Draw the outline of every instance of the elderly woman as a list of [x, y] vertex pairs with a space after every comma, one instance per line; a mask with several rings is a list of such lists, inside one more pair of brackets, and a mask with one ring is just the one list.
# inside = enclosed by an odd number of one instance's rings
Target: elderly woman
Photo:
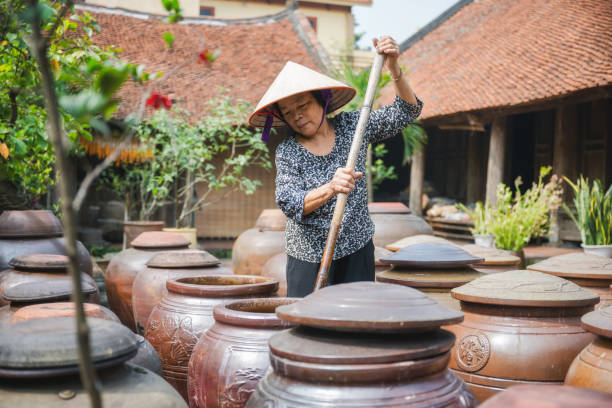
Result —
[[359, 112], [342, 112], [331, 119], [326, 119], [326, 113], [334, 111], [349, 102], [356, 92], [353, 88], [300, 65], [290, 62], [284, 67], [266, 93], [249, 119], [251, 125], [264, 127], [264, 141], [272, 127], [288, 126], [294, 133], [281, 142], [276, 151], [276, 202], [288, 218], [286, 230], [286, 249], [288, 260], [286, 273], [288, 296], [302, 297], [313, 291], [338, 192], [349, 194], [327, 284], [374, 280], [374, 247], [372, 241], [374, 226], [368, 213], [366, 185], [364, 175], [368, 143], [379, 142], [398, 133], [420, 114], [422, 103], [416, 97], [398, 63], [399, 46], [391, 37], [384, 37], [373, 42], [377, 52], [386, 54], [386, 66], [390, 73], [396, 94], [394, 102], [371, 113], [365, 135], [365, 141], [359, 153], [355, 172], [344, 168], [358, 121]]

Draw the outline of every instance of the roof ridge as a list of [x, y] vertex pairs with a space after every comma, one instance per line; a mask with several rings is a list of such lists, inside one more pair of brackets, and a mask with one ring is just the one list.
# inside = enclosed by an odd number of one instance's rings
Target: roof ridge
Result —
[[405, 51], [426, 35], [435, 29], [459, 11], [459, 10], [473, 2], [473, 0], [459, 0], [454, 4], [443, 12], [437, 17], [431, 21], [429, 23], [414, 34], [405, 40], [400, 44], [400, 54]]
[[[267, 15], [247, 18], [233, 19], [225, 19], [202, 16], [188, 17], [183, 17], [177, 24], [202, 24], [214, 26], [249, 25], [258, 25], [276, 22], [289, 18], [291, 13], [289, 9], [284, 9], [278, 13]], [[123, 8], [111, 8], [102, 6], [87, 4], [75, 4], [75, 9], [100, 13], [126, 16], [145, 20], [148, 19], [161, 21], [167, 17], [166, 15], [157, 14], [134, 11]]]

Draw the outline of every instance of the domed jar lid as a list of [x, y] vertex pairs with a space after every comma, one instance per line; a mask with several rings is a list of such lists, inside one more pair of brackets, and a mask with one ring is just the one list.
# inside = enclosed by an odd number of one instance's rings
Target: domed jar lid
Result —
[[264, 231], [266, 230], [271, 231], [285, 231], [287, 220], [287, 218], [283, 212], [279, 209], [264, 209], [256, 221], [255, 226], [257, 228]]
[[478, 406], [481, 408], [533, 408], [537, 407], [556, 408], [612, 408], [611, 397], [609, 393], [583, 388], [574, 387], [565, 385], [552, 385], [540, 384], [538, 385], [520, 385], [512, 386], [501, 392], [499, 392]]
[[449, 352], [455, 340], [455, 336], [450, 332], [441, 329], [420, 333], [362, 333], [358, 335], [317, 329], [305, 326], [300, 326], [293, 329], [283, 331], [271, 337], [269, 342], [272, 367], [286, 376], [310, 381], [337, 382], [365, 382], [395, 381], [429, 375], [445, 369], [449, 358]]
[[26, 254], [24, 255], [16, 256], [9, 261], [9, 265], [17, 270], [32, 271], [62, 271], [66, 272], [69, 264], [69, 259], [66, 255], [44, 254]]
[[609, 305], [583, 315], [581, 319], [582, 326], [587, 330], [595, 334], [612, 339], [612, 305]]
[[354, 282], [325, 287], [290, 305], [278, 307], [275, 312], [283, 320], [293, 323], [332, 330], [370, 332], [403, 332], [432, 330], [441, 326], [461, 322], [463, 318], [463, 313], [444, 307], [418, 290], [408, 287], [384, 283], [366, 282]]
[[539, 307], [582, 307], [594, 305], [599, 302], [599, 296], [594, 292], [584, 289], [570, 281], [555, 276], [528, 270], [516, 270], [486, 275], [450, 291], [453, 297], [461, 301], [497, 305]]
[[[2, 297], [9, 302], [22, 303], [36, 303], [69, 300], [72, 292], [72, 282], [69, 277], [64, 278], [32, 282], [26, 282], [7, 288]], [[81, 281], [81, 293], [86, 296], [96, 293], [97, 289], [92, 283], [85, 281]]]
[[505, 252], [495, 248], [490, 248], [472, 244], [466, 245], [461, 247], [461, 248], [472, 255], [481, 258], [485, 259], [477, 265], [495, 266], [514, 265], [518, 264], [521, 260], [518, 256], [508, 254]]
[[153, 268], [183, 269], [188, 268], [200, 268], [217, 266], [221, 261], [206, 251], [198, 250], [187, 250], [185, 251], [173, 251], [161, 252], [155, 255], [147, 262], [147, 266]]
[[401, 249], [389, 256], [381, 258], [379, 262], [390, 264], [414, 267], [429, 268], [451, 268], [481, 262], [485, 259], [476, 257], [461, 249], [453, 245], [449, 245], [438, 243], [422, 243], [408, 246]]
[[456, 288], [485, 275], [485, 274], [468, 267], [436, 270], [432, 269], [405, 269], [394, 267], [393, 269], [381, 272], [376, 275], [377, 281], [405, 285], [418, 288]]
[[393, 252], [397, 251], [405, 247], [412, 245], [424, 243], [437, 243], [455, 246], [457, 246], [450, 241], [443, 238], [432, 235], [419, 234], [408, 237], [403, 238], [399, 240], [385, 246], [385, 248]]
[[[36, 378], [77, 373], [79, 372], [75, 320], [71, 317], [55, 317], [51, 318], [28, 320], [16, 323], [10, 325], [10, 330], [0, 330], [0, 377], [27, 378]], [[112, 321], [94, 318], [87, 318], [90, 329], [90, 344], [92, 360], [97, 367], [116, 365], [132, 357], [137, 352], [138, 344], [136, 336], [126, 327]]]
[[24, 211], [3, 211], [0, 215], [0, 238], [38, 237], [54, 237], [63, 235], [62, 225], [59, 219], [54, 215], [52, 211], [46, 210], [28, 210]]
[[368, 210], [370, 214], [410, 214], [411, 210], [407, 206], [401, 202], [373, 202], [368, 204]]
[[192, 243], [187, 238], [180, 234], [171, 232], [157, 231], [148, 231], [142, 233], [131, 242], [131, 245], [135, 248], [145, 249], [168, 248], [186, 248]]
[[612, 279], [612, 259], [583, 253], [570, 253], [552, 257], [534, 264], [527, 267], [527, 269], [546, 273], [561, 277], [574, 278], [599, 279], [606, 280]]

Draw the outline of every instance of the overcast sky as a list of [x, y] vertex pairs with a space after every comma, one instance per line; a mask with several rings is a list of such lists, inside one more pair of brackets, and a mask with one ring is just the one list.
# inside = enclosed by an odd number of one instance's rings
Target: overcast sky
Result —
[[373, 0], [371, 7], [359, 6], [353, 6], [352, 9], [357, 25], [354, 32], [367, 32], [359, 43], [360, 47], [371, 45], [371, 38], [386, 34], [390, 35], [400, 43], [409, 37], [454, 4], [458, 0]]

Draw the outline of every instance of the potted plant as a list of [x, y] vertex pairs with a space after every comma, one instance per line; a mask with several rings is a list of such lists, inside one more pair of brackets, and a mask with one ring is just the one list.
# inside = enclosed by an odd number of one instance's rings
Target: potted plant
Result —
[[574, 191], [574, 204], [577, 216], [565, 204], [563, 207], [565, 211], [575, 223], [580, 231], [582, 239], [582, 246], [585, 253], [612, 258], [612, 185], [605, 192], [600, 180], [594, 180], [593, 185], [591, 187], [588, 179], [581, 176], [575, 183], [565, 178]]
[[470, 210], [463, 204], [457, 204], [457, 207], [469, 215], [474, 225], [470, 230], [474, 238], [475, 244], [484, 247], [495, 247], [495, 236], [491, 233], [490, 228], [493, 212], [492, 208], [488, 202], [483, 203], [479, 201], [475, 205], [474, 210]]
[[495, 237], [495, 244], [498, 249], [510, 251], [524, 260], [523, 248], [532, 238], [546, 236], [550, 223], [551, 214], [561, 205], [562, 199], [561, 181], [556, 175], [552, 175], [547, 183], [542, 180], [550, 173], [551, 167], [541, 167], [538, 181], [522, 194], [520, 187], [522, 182], [519, 176], [515, 181], [515, 188], [514, 192], [507, 186], [501, 183], [497, 187], [497, 202], [493, 209], [489, 230]]

